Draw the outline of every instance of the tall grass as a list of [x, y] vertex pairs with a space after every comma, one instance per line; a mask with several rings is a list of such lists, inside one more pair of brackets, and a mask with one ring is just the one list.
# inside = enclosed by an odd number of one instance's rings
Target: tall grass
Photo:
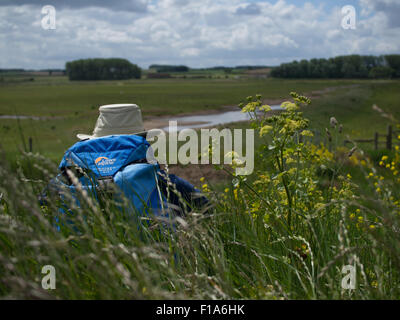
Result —
[[[326, 148], [299, 141], [299, 132], [306, 132], [308, 124], [296, 107], [307, 100], [294, 94], [294, 103], [284, 105], [288, 111], [271, 118], [256, 118], [253, 126], [266, 141], [257, 154], [257, 172], [246, 178], [233, 176], [232, 183], [222, 192], [213, 190], [207, 185], [202, 186], [213, 206], [205, 213], [201, 211], [187, 212], [185, 218], [177, 217], [167, 220], [155, 217], [134, 217], [110, 200], [100, 204], [83, 192], [78, 192], [80, 206], [72, 199], [65, 199], [70, 210], [69, 214], [59, 214], [60, 201], [55, 197], [49, 199], [46, 206], [40, 206], [37, 196], [57, 170], [53, 163], [37, 154], [25, 153], [21, 159], [20, 170], [14, 174], [3, 156], [0, 160], [0, 293], [1, 298], [50, 299], [337, 299], [398, 299], [400, 291], [399, 181], [395, 173], [399, 166], [399, 152], [395, 152], [392, 159], [383, 158], [377, 168], [365, 155], [354, 150], [345, 153], [339, 149], [329, 152]], [[342, 268], [346, 265], [356, 266], [357, 287], [353, 290], [342, 289]], [[44, 265], [53, 265], [56, 271], [56, 290], [43, 290], [41, 284], [43, 275], [41, 271]], [[343, 172], [347, 162], [362, 172], [362, 185]], [[249, 98], [244, 110], [252, 112], [261, 107], [261, 97]], [[28, 167], [36, 172], [34, 180], [28, 174]], [[339, 134], [336, 127], [328, 129], [331, 135]]]

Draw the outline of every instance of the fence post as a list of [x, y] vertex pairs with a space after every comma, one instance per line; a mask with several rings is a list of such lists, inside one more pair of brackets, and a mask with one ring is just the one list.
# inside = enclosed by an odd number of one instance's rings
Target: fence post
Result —
[[29, 137], [29, 152], [32, 152], [32, 146], [33, 144], [32, 137]]
[[378, 150], [379, 134], [378, 132], [375, 132], [374, 139], [374, 146], [375, 150]]
[[389, 125], [387, 130], [387, 134], [386, 147], [388, 150], [392, 150], [392, 134], [393, 132], [392, 127], [393, 126]]

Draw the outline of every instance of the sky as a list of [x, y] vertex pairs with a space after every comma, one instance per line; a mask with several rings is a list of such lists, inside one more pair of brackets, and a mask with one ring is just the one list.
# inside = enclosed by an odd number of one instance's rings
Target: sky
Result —
[[[232, 66], [241, 65], [276, 65], [294, 60], [317, 58], [327, 58], [339, 55], [356, 54], [375, 55], [400, 53], [400, 0], [327, 0], [323, 1], [279, 0], [115, 0], [111, 1], [91, 0], [0, 0], [0, 68], [21, 68], [30, 69], [65, 68], [65, 62], [77, 59], [100, 57], [105, 58], [114, 57], [125, 58], [143, 68], [153, 64], [183, 64], [192, 67]], [[356, 10], [356, 29], [343, 29], [341, 8], [346, 5], [352, 5]], [[51, 4], [56, 10], [55, 29], [43, 29], [42, 24], [42, 6]]]

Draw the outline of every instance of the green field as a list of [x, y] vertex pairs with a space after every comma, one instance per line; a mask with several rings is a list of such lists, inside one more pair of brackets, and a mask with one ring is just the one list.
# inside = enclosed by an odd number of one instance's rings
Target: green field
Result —
[[[172, 213], [168, 219], [153, 216], [151, 212], [136, 212], [119, 202], [114, 193], [98, 191], [95, 199], [87, 187], [85, 193], [77, 180], [65, 189], [60, 184], [53, 194], [49, 188], [46, 200], [39, 203], [38, 196], [58, 170], [53, 162], [39, 155], [29, 153], [22, 155], [17, 172], [11, 169], [12, 165], [0, 157], [0, 298], [11, 299], [194, 299], [400, 299], [400, 194], [399, 190], [400, 148], [374, 157], [357, 151], [351, 152], [335, 142], [331, 147], [309, 143], [299, 143], [299, 132], [312, 134], [306, 130], [308, 124], [297, 107], [308, 100], [296, 96], [297, 103], [275, 117], [260, 117], [251, 124], [260, 134], [268, 123], [270, 130], [264, 135], [258, 135], [254, 172], [247, 177], [234, 176], [216, 187], [206, 178], [199, 187], [210, 201], [207, 207], [187, 209], [175, 220]], [[333, 92], [320, 100], [321, 108], [317, 110], [318, 102], [304, 108], [317, 120], [309, 127], [326, 127], [339, 95]], [[57, 289], [45, 290], [40, 285], [43, 265], [52, 265], [56, 271]], [[350, 290], [344, 286], [343, 266], [354, 268], [354, 288]], [[373, 84], [366, 83], [358, 110], [369, 103], [376, 93], [364, 95]], [[396, 82], [375, 89], [386, 97]], [[367, 125], [379, 124], [380, 118], [372, 113]], [[339, 134], [337, 126], [331, 129], [334, 143]], [[354, 119], [354, 126], [361, 129], [365, 124]], [[229, 127], [249, 126], [242, 122]], [[217, 175], [216, 167], [209, 174]], [[340, 113], [338, 118], [342, 119], [346, 113]], [[357, 91], [350, 93], [350, 101]], [[76, 191], [72, 198], [70, 188]], [[69, 210], [62, 214], [60, 208]]]
[[375, 128], [384, 129], [386, 121], [377, 119], [371, 108], [372, 103], [376, 103], [389, 111], [397, 113], [400, 94], [400, 81], [314, 80], [248, 79], [148, 79], [124, 81], [71, 82], [65, 77], [52, 77], [38, 76], [33, 81], [13, 82], [1, 82], [0, 87], [0, 115], [24, 115], [45, 117], [40, 121], [27, 119], [21, 121], [0, 119], [0, 142], [10, 157], [18, 152], [27, 143], [28, 137], [33, 137], [33, 151], [38, 151], [56, 161], [60, 159], [64, 150], [75, 142], [77, 133], [90, 133], [93, 129], [100, 105], [115, 103], [136, 103], [141, 107], [145, 118], [151, 117], [193, 113], [219, 109], [225, 106], [236, 105], [246, 96], [260, 93], [267, 100], [284, 100], [289, 98], [288, 92], [294, 91], [305, 94], [330, 88], [341, 87], [340, 89], [325, 93], [322, 97], [315, 99], [306, 112], [307, 116], [313, 120], [316, 127], [323, 127], [333, 114], [346, 125], [348, 132], [354, 135], [373, 134]]
[[[399, 119], [400, 81], [235, 79], [180, 79], [101, 82], [70, 82], [62, 77], [37, 77], [35, 81], [3, 82], [0, 87], [0, 114], [41, 116], [44, 120], [0, 120], [0, 142], [10, 162], [0, 153], [0, 298], [45, 299], [341, 299], [398, 299], [400, 295], [400, 188], [400, 149], [361, 152], [343, 148], [342, 141], [346, 135], [354, 138], [369, 137], [376, 131], [384, 132], [389, 121], [371, 108], [374, 103]], [[312, 103], [304, 107], [305, 98], [297, 97], [295, 108], [251, 123], [256, 130], [255, 172], [245, 178], [228, 175], [230, 179], [211, 182], [207, 177], [215, 177], [221, 172], [210, 166], [205, 179], [192, 181], [210, 200], [208, 207], [185, 211], [181, 219], [173, 220], [174, 228], [169, 228], [167, 220], [154, 217], [138, 218], [145, 213], [132, 212], [107, 194], [98, 193], [97, 202], [76, 184], [78, 207], [68, 188], [48, 195], [45, 202], [39, 203], [38, 196], [57, 173], [57, 164], [66, 148], [76, 142], [75, 133], [92, 131], [100, 104], [131, 102], [141, 105], [145, 117], [196, 113], [236, 104], [259, 92], [268, 101], [289, 99], [291, 91], [312, 95]], [[318, 143], [299, 143], [299, 132], [306, 133], [307, 123], [303, 116], [310, 119], [309, 128], [323, 132], [328, 127], [333, 137], [331, 144], [323, 146]], [[49, 291], [40, 288], [41, 266], [52, 264], [57, 271], [57, 289]], [[355, 266], [357, 287], [353, 290], [344, 289], [342, 267]], [[26, 148], [28, 137], [33, 137], [33, 153], [19, 154], [20, 149]], [[328, 124], [333, 115], [343, 127], [343, 134]], [[251, 124], [243, 122], [226, 126], [230, 128], [248, 128]], [[60, 214], [60, 200], [69, 209], [67, 214]], [[186, 169], [203, 173], [190, 164]], [[182, 176], [184, 170], [179, 166], [178, 175]], [[264, 135], [259, 135], [266, 127], [269, 131]]]
[[322, 129], [327, 126], [331, 116], [335, 116], [339, 122], [343, 124], [344, 128], [344, 133], [353, 138], [372, 138], [375, 131], [385, 133], [389, 120], [380, 116], [378, 112], [372, 109], [374, 103], [386, 112], [391, 114], [398, 119], [400, 118], [400, 81], [366, 81], [357, 87], [342, 89], [329, 93], [318, 99], [313, 101], [311, 105], [305, 109], [305, 116], [310, 119], [314, 127]]

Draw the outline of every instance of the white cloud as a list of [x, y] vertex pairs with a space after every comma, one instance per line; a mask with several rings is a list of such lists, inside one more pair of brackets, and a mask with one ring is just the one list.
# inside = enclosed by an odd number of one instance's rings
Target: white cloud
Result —
[[388, 27], [392, 27], [396, 28], [400, 27], [400, 0], [360, 0], [360, 3], [363, 9], [361, 14], [367, 15], [377, 13], [382, 13], [386, 18], [386, 22]]
[[41, 28], [41, 7], [32, 5], [0, 6], [0, 67], [48, 68], [53, 67], [63, 67], [66, 61], [89, 57], [123, 57], [144, 67], [154, 63], [187, 64], [194, 67], [200, 67], [217, 65], [274, 64], [295, 59], [335, 56], [341, 54], [380, 54], [400, 52], [399, 27], [391, 20], [399, 1], [389, 0], [359, 0], [363, 15], [359, 15], [356, 30], [345, 30], [341, 28], [341, 8], [337, 7], [328, 10], [322, 5], [317, 6], [306, 2], [301, 6], [296, 6], [284, 0], [252, 3], [240, 0], [142, 0], [125, 2], [132, 6], [142, 4], [142, 10], [121, 10], [122, 1], [118, 1], [113, 5], [100, 5], [94, 0], [84, 7], [72, 5], [57, 8], [57, 30], [45, 30]]
[[[86, 1], [78, 0], [52, 0], [49, 4], [58, 8], [73, 8], [77, 9], [90, 7], [94, 7], [109, 8], [110, 10], [121, 11], [137, 11], [141, 12], [146, 11], [149, 1], [150, 0], [114, 0], [110, 1], [98, 0], [84, 0]], [[43, 6], [47, 4], [42, 0], [3, 0], [0, 2], [0, 6], [21, 6], [26, 5], [39, 6]], [[186, 1], [184, 0], [171, 0], [174, 1]]]

